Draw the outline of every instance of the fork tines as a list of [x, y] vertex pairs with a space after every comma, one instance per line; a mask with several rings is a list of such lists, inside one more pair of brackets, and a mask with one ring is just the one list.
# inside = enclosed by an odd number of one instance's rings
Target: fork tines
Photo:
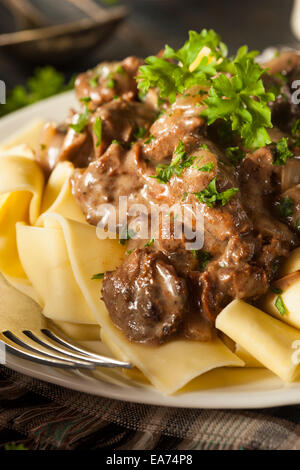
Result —
[[35, 362], [47, 365], [63, 368], [69, 368], [73, 369], [82, 368], [93, 369], [96, 367], [105, 367], [112, 368], [117, 367], [129, 369], [133, 367], [130, 363], [119, 361], [113, 358], [93, 353], [75, 344], [68, 341], [52, 331], [48, 329], [42, 329], [37, 331], [24, 330], [17, 333], [7, 330], [2, 332], [0, 338], [0, 342], [4, 343], [7, 351], [22, 358]]

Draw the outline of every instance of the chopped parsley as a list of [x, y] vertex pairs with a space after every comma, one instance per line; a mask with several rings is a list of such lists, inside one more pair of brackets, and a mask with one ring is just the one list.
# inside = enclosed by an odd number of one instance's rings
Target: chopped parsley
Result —
[[88, 106], [88, 104], [91, 100], [91, 98], [90, 97], [86, 97], [79, 100], [84, 103], [85, 109], [84, 113], [80, 114], [76, 124], [69, 124], [69, 127], [73, 129], [76, 133], [82, 133], [87, 125], [88, 125], [90, 113]]
[[99, 84], [99, 77], [100, 76], [96, 75], [90, 79], [89, 82], [89, 83], [92, 88], [96, 88]]
[[272, 288], [271, 286], [271, 291], [276, 294], [281, 295], [283, 293], [282, 289], [278, 288], [273, 286]]
[[136, 232], [133, 230], [127, 228], [129, 227], [125, 226], [122, 231], [120, 235], [119, 243], [122, 245], [125, 245], [125, 243], [136, 235]]
[[182, 197], [182, 201], [185, 201], [187, 199], [188, 195], [188, 193], [186, 192], [184, 192]]
[[300, 119], [297, 119], [293, 122], [291, 132], [294, 137], [300, 137]]
[[126, 74], [126, 72], [123, 66], [121, 65], [117, 65], [115, 69], [115, 73], [118, 74], [122, 75]]
[[92, 101], [91, 97], [89, 96], [85, 97], [80, 98], [80, 99], [79, 101], [87, 105], [88, 103]]
[[97, 117], [94, 124], [93, 129], [95, 134], [97, 138], [96, 147], [99, 147], [101, 143], [102, 137], [102, 121], [101, 117]]
[[203, 191], [194, 193], [199, 202], [205, 204], [209, 207], [214, 207], [217, 205], [225, 206], [229, 201], [239, 190], [238, 188], [231, 188], [226, 190], [222, 192], [218, 192], [216, 185], [216, 176]]
[[295, 227], [298, 232], [300, 232], [300, 217], [298, 218], [297, 218], [295, 223]]
[[42, 143], [41, 142], [40, 147], [42, 151], [46, 149], [48, 147], [44, 144]]
[[215, 167], [214, 163], [212, 162], [210, 162], [206, 164], [201, 167], [197, 167], [198, 170], [202, 172], [208, 172], [212, 171]]
[[179, 143], [174, 152], [175, 157], [173, 161], [170, 165], [166, 165], [162, 164], [157, 166], [156, 169], [157, 174], [150, 177], [157, 179], [158, 182], [164, 184], [168, 182], [173, 175], [180, 176], [184, 170], [186, 168], [190, 167], [193, 163], [196, 157], [194, 156], [188, 157], [186, 150], [185, 152], [185, 147], [182, 141], [180, 139]]
[[229, 159], [233, 166], [236, 166], [242, 161], [246, 154], [238, 147], [236, 146], [234, 147], [227, 147], [225, 151], [226, 155]]
[[98, 273], [94, 275], [93, 275], [91, 279], [94, 280], [102, 280], [104, 277], [105, 273]]
[[279, 205], [279, 209], [281, 217], [287, 217], [292, 216], [294, 209], [294, 201], [289, 196], [285, 196], [285, 197], [280, 199]]
[[293, 143], [294, 146], [299, 147], [300, 145], [300, 119], [295, 119], [293, 122], [291, 130], [292, 137]]
[[276, 145], [275, 153], [274, 158], [273, 164], [277, 166], [281, 166], [284, 165], [287, 161], [287, 159], [293, 157], [293, 153], [289, 150], [288, 143], [288, 138], [281, 138]]
[[284, 316], [287, 312], [287, 311], [286, 307], [284, 303], [281, 295], [278, 295], [278, 296], [275, 302], [275, 306], [279, 312], [280, 314], [280, 315]]
[[149, 247], [154, 243], [155, 239], [153, 238], [152, 238], [143, 246], [148, 247]]
[[201, 250], [193, 250], [193, 253], [195, 257], [199, 261], [199, 265], [200, 269], [205, 269], [209, 261], [212, 259], [212, 255], [207, 251]]
[[111, 74], [109, 74], [107, 78], [107, 81], [106, 86], [110, 89], [114, 89], [115, 87], [115, 80], [113, 79], [113, 75]]
[[155, 137], [154, 137], [151, 133], [146, 141], [144, 141], [144, 144], [148, 144], [152, 142], [153, 141]]
[[134, 133], [134, 137], [138, 139], [141, 138], [142, 138], [146, 135], [147, 131], [144, 127], [138, 127]]

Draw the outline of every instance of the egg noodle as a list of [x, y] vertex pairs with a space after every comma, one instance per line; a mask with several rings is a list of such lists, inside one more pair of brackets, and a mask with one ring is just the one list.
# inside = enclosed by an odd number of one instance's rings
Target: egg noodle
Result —
[[[117, 358], [130, 361], [163, 394], [173, 394], [194, 378], [213, 369], [227, 366], [234, 367], [265, 367], [287, 382], [294, 380], [299, 372], [298, 362], [292, 359], [295, 344], [300, 344], [300, 313], [299, 308], [300, 272], [300, 249], [296, 249], [291, 255], [283, 268], [281, 281], [282, 296], [287, 312], [283, 317], [274, 306], [277, 296], [274, 292], [263, 297], [262, 311], [240, 300], [234, 300], [217, 316], [216, 327], [237, 345], [229, 348], [219, 337], [207, 343], [181, 339], [176, 339], [159, 346], [148, 346], [130, 342], [119, 329], [113, 325], [100, 294], [102, 280], [96, 281], [91, 279], [95, 272], [113, 270], [122, 263], [126, 248], [115, 239], [99, 239], [96, 234], [96, 227], [88, 224], [74, 200], [70, 189], [69, 178], [73, 170], [73, 164], [67, 161], [58, 163], [46, 184], [42, 171], [35, 161], [34, 151], [43, 122], [35, 122], [2, 145], [0, 149], [0, 269], [2, 274], [12, 285], [38, 302], [42, 308], [44, 316], [53, 321], [73, 338], [99, 336], [99, 325], [101, 339]], [[21, 320], [26, 329], [26, 314]]]

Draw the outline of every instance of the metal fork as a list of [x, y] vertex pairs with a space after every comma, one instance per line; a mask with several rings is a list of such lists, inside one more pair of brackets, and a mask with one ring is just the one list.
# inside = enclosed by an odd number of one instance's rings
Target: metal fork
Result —
[[129, 369], [133, 366], [129, 363], [120, 361], [110, 357], [93, 353], [72, 342], [70, 342], [56, 333], [46, 328], [43, 328], [37, 331], [24, 330], [17, 333], [8, 330], [0, 332], [0, 342], [4, 344], [6, 350], [12, 354], [31, 361], [49, 366], [72, 369], [82, 368], [89, 369], [93, 369], [96, 367], [102, 367], [113, 368], [117, 367]]
[[6, 351], [25, 359], [45, 365], [71, 369], [83, 368], [90, 369], [97, 367], [109, 367], [107, 368], [119, 367], [128, 369], [133, 367], [127, 362], [120, 361], [113, 358], [91, 352], [63, 336], [57, 331], [55, 325], [50, 327], [49, 321], [44, 318], [41, 306], [31, 298], [18, 290], [8, 283], [0, 272], [0, 361], [4, 355], [2, 363], [5, 363], [5, 353], [3, 356], [3, 344]]

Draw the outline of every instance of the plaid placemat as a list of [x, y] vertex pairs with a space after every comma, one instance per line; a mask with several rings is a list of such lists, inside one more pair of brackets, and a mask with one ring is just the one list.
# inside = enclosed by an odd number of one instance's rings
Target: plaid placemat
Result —
[[300, 450], [300, 406], [285, 407], [260, 410], [205, 410], [181, 409], [128, 403], [94, 396], [50, 384], [20, 374], [0, 366], [0, 441], [2, 445], [13, 440], [20, 442], [31, 449], [65, 449], [158, 450], [243, 449], [282, 450], [293, 449]]

